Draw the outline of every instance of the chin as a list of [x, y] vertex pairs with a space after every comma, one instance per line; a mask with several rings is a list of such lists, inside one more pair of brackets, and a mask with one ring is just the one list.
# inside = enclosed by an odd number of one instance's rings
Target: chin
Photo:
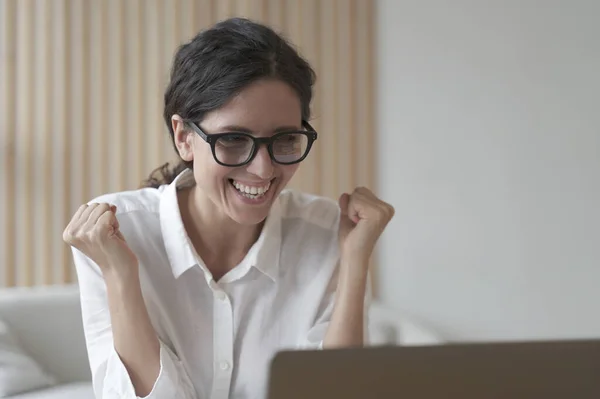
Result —
[[230, 217], [238, 223], [244, 225], [255, 225], [263, 222], [269, 214], [270, 209], [280, 190], [277, 177], [270, 181], [263, 184], [262, 188], [250, 190], [249, 187], [240, 185], [232, 179], [227, 179], [226, 190], [226, 198], [230, 212]]

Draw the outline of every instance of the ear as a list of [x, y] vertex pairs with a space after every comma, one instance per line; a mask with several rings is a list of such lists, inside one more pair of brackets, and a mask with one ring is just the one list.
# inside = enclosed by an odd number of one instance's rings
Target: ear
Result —
[[188, 162], [193, 160], [193, 141], [194, 135], [185, 124], [181, 117], [176, 114], [171, 117], [172, 128], [174, 132], [174, 142], [179, 154], [181, 159]]

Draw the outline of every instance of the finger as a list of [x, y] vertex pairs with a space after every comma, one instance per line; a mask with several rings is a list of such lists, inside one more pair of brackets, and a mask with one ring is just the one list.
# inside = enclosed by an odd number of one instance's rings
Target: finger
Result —
[[365, 187], [361, 186], [360, 186], [356, 188], [355, 188], [354, 192], [366, 198], [377, 198], [373, 192], [369, 189]]
[[63, 232], [63, 240], [69, 242], [70, 242], [72, 238], [75, 234], [76, 229], [80, 224], [81, 216], [89, 206], [86, 204], [82, 204], [77, 210], [74, 214], [69, 222], [65, 228]]
[[360, 201], [365, 207], [370, 208], [378, 208], [388, 213], [390, 208], [394, 209], [391, 205], [383, 201], [379, 198], [369, 189], [365, 187], [356, 187], [353, 193]]
[[88, 204], [85, 210], [80, 214], [79, 218], [78, 223], [82, 225], [82, 224], [86, 223], [89, 218], [90, 214], [100, 205], [97, 203], [91, 203], [89, 204]]
[[349, 197], [348, 208], [348, 217], [353, 223], [357, 224], [361, 218], [361, 202], [360, 196], [354, 193]]
[[385, 203], [367, 192], [359, 190], [351, 195], [350, 200], [350, 206], [349, 215], [356, 215], [352, 219], [356, 224], [360, 219], [377, 220], [388, 217], [389, 212]]
[[97, 234], [103, 238], [105, 238], [109, 235], [118, 232], [119, 224], [114, 212], [106, 211], [99, 217], [94, 226], [94, 230], [96, 230]]
[[92, 226], [96, 224], [101, 216], [105, 213], [113, 213], [111, 212], [110, 211], [110, 205], [105, 203], [102, 203], [95, 207], [95, 208], [89, 215], [86, 223], [90, 226]]
[[81, 216], [88, 207], [88, 204], [82, 204], [77, 210], [73, 216], [71, 220], [76, 221], [80, 219], [81, 217]]

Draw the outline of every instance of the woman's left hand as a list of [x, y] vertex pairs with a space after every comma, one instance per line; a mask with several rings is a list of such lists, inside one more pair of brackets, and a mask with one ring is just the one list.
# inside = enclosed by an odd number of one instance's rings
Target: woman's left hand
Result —
[[367, 188], [359, 187], [354, 190], [351, 194], [345, 193], [340, 196], [339, 201], [341, 212], [339, 231], [339, 238], [341, 254], [342, 258], [360, 260], [364, 262], [366, 268], [377, 241], [387, 225], [394, 215], [394, 208], [389, 204], [381, 200]]

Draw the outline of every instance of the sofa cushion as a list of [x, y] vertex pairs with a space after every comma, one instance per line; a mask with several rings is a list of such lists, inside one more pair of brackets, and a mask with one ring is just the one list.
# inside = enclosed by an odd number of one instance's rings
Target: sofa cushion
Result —
[[9, 399], [94, 399], [94, 393], [91, 383], [83, 382], [73, 383], [58, 385], [48, 389], [44, 389], [30, 392], [12, 397]]
[[46, 373], [42, 368], [23, 348], [13, 335], [4, 321], [0, 319], [0, 398], [4, 398], [13, 395], [31, 390], [49, 387], [56, 383], [55, 378]]
[[64, 383], [84, 381], [91, 381], [91, 375], [85, 343], [78, 287], [75, 285], [57, 286], [17, 287], [0, 289], [0, 316], [10, 327], [13, 334], [32, 357], [46, 370], [56, 377], [59, 383]]

